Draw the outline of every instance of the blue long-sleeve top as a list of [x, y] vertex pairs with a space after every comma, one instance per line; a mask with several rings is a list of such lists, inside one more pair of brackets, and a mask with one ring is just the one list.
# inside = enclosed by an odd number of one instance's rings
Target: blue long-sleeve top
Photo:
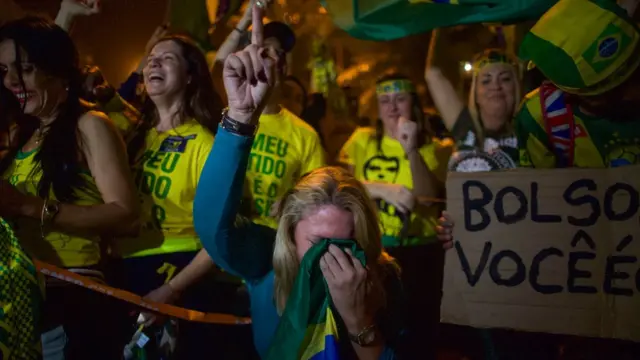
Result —
[[[242, 195], [246, 169], [253, 138], [240, 136], [229, 132], [220, 127], [213, 146], [201, 175], [194, 202], [194, 224], [203, 246], [216, 264], [228, 272], [245, 280], [249, 291], [251, 303], [252, 329], [256, 348], [261, 357], [265, 357], [280, 320], [274, 300], [274, 274], [272, 266], [272, 256], [276, 233], [273, 229], [245, 220], [236, 220]], [[386, 316], [380, 317], [378, 324], [387, 344], [380, 359], [396, 359], [396, 349], [402, 337], [401, 312], [402, 306], [397, 300], [402, 291], [399, 279], [394, 278], [387, 287], [387, 305], [384, 309], [393, 309], [393, 314], [385, 310]], [[344, 342], [348, 347], [347, 352], [352, 351], [350, 342]]]

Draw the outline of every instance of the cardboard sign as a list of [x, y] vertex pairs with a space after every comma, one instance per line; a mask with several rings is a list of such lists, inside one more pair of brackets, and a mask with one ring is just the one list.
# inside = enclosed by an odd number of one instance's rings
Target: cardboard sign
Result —
[[443, 322], [483, 328], [508, 328], [527, 331], [640, 341], [640, 166], [598, 170], [578, 169], [533, 170], [521, 169], [505, 172], [477, 173], [450, 173], [447, 184], [448, 210], [454, 218], [454, 248], [447, 252], [441, 314]]

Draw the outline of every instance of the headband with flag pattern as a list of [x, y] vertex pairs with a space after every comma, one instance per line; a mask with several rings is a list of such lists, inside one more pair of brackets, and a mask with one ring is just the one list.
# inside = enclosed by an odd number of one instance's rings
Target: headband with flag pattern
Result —
[[402, 79], [396, 79], [394, 80], [387, 80], [380, 83], [376, 86], [376, 91], [377, 95], [381, 95], [399, 93], [407, 92], [408, 93], [415, 92], [415, 88], [413, 84], [410, 80]]

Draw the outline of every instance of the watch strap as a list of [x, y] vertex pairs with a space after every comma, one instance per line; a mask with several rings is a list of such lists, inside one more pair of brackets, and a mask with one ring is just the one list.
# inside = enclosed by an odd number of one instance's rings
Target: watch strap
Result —
[[228, 111], [229, 110], [225, 109], [222, 114], [221, 126], [226, 130], [235, 134], [248, 137], [253, 137], [257, 131], [258, 126], [257, 125], [241, 123], [233, 119], [228, 116]]
[[371, 332], [375, 332], [376, 326], [377, 325], [373, 324], [369, 326], [360, 331], [358, 334], [354, 334], [350, 333], [348, 334], [351, 341], [359, 345], [360, 346], [366, 346], [371, 345], [371, 343], [375, 341], [375, 337], [374, 339], [373, 337], [371, 341], [367, 341], [368, 336]]

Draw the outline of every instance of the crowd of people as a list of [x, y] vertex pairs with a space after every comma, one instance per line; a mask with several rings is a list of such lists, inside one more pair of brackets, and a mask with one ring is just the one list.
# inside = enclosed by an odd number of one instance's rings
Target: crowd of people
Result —
[[[640, 29], [633, 19], [639, 1], [561, 0], [538, 21], [523, 41], [520, 59], [546, 78], [537, 90], [522, 96], [521, 62], [503, 49], [486, 49], [474, 59], [469, 100], [465, 103], [431, 57], [427, 62], [424, 80], [449, 135], [437, 134], [423, 108], [415, 80], [398, 73], [383, 75], [376, 84], [378, 118], [372, 126], [357, 127], [336, 158], [328, 160], [318, 130], [283, 105], [289, 55], [296, 43], [295, 33], [284, 23], [273, 21], [263, 25], [263, 11], [270, 1], [253, 2], [211, 61], [190, 37], [161, 25], [151, 37], [140, 65], [119, 88], [112, 87], [95, 66], [82, 66], [69, 30], [76, 17], [97, 14], [99, 2], [64, 0], [54, 22], [34, 15], [0, 24], [0, 242], [1, 287], [0, 342], [1, 359], [228, 359], [312, 358], [306, 349], [288, 349], [286, 354], [277, 346], [294, 302], [308, 295], [297, 293], [303, 274], [321, 274], [337, 324], [336, 351], [344, 359], [436, 359], [438, 347], [449, 344], [471, 359], [634, 359], [640, 356], [638, 344], [623, 341], [444, 326], [439, 321], [444, 249], [451, 248], [454, 225], [443, 204], [447, 173], [507, 170], [519, 167], [550, 168], [568, 167], [601, 168], [640, 164]], [[169, 319], [75, 284], [37, 275], [32, 258], [102, 283], [137, 294], [148, 300], [206, 312], [251, 317], [252, 325], [224, 325]], [[154, 350], [135, 357], [124, 349], [143, 330], [154, 339]], [[223, 79], [225, 93], [216, 93], [213, 80]], [[317, 91], [310, 95], [317, 101], [327, 95]]]

